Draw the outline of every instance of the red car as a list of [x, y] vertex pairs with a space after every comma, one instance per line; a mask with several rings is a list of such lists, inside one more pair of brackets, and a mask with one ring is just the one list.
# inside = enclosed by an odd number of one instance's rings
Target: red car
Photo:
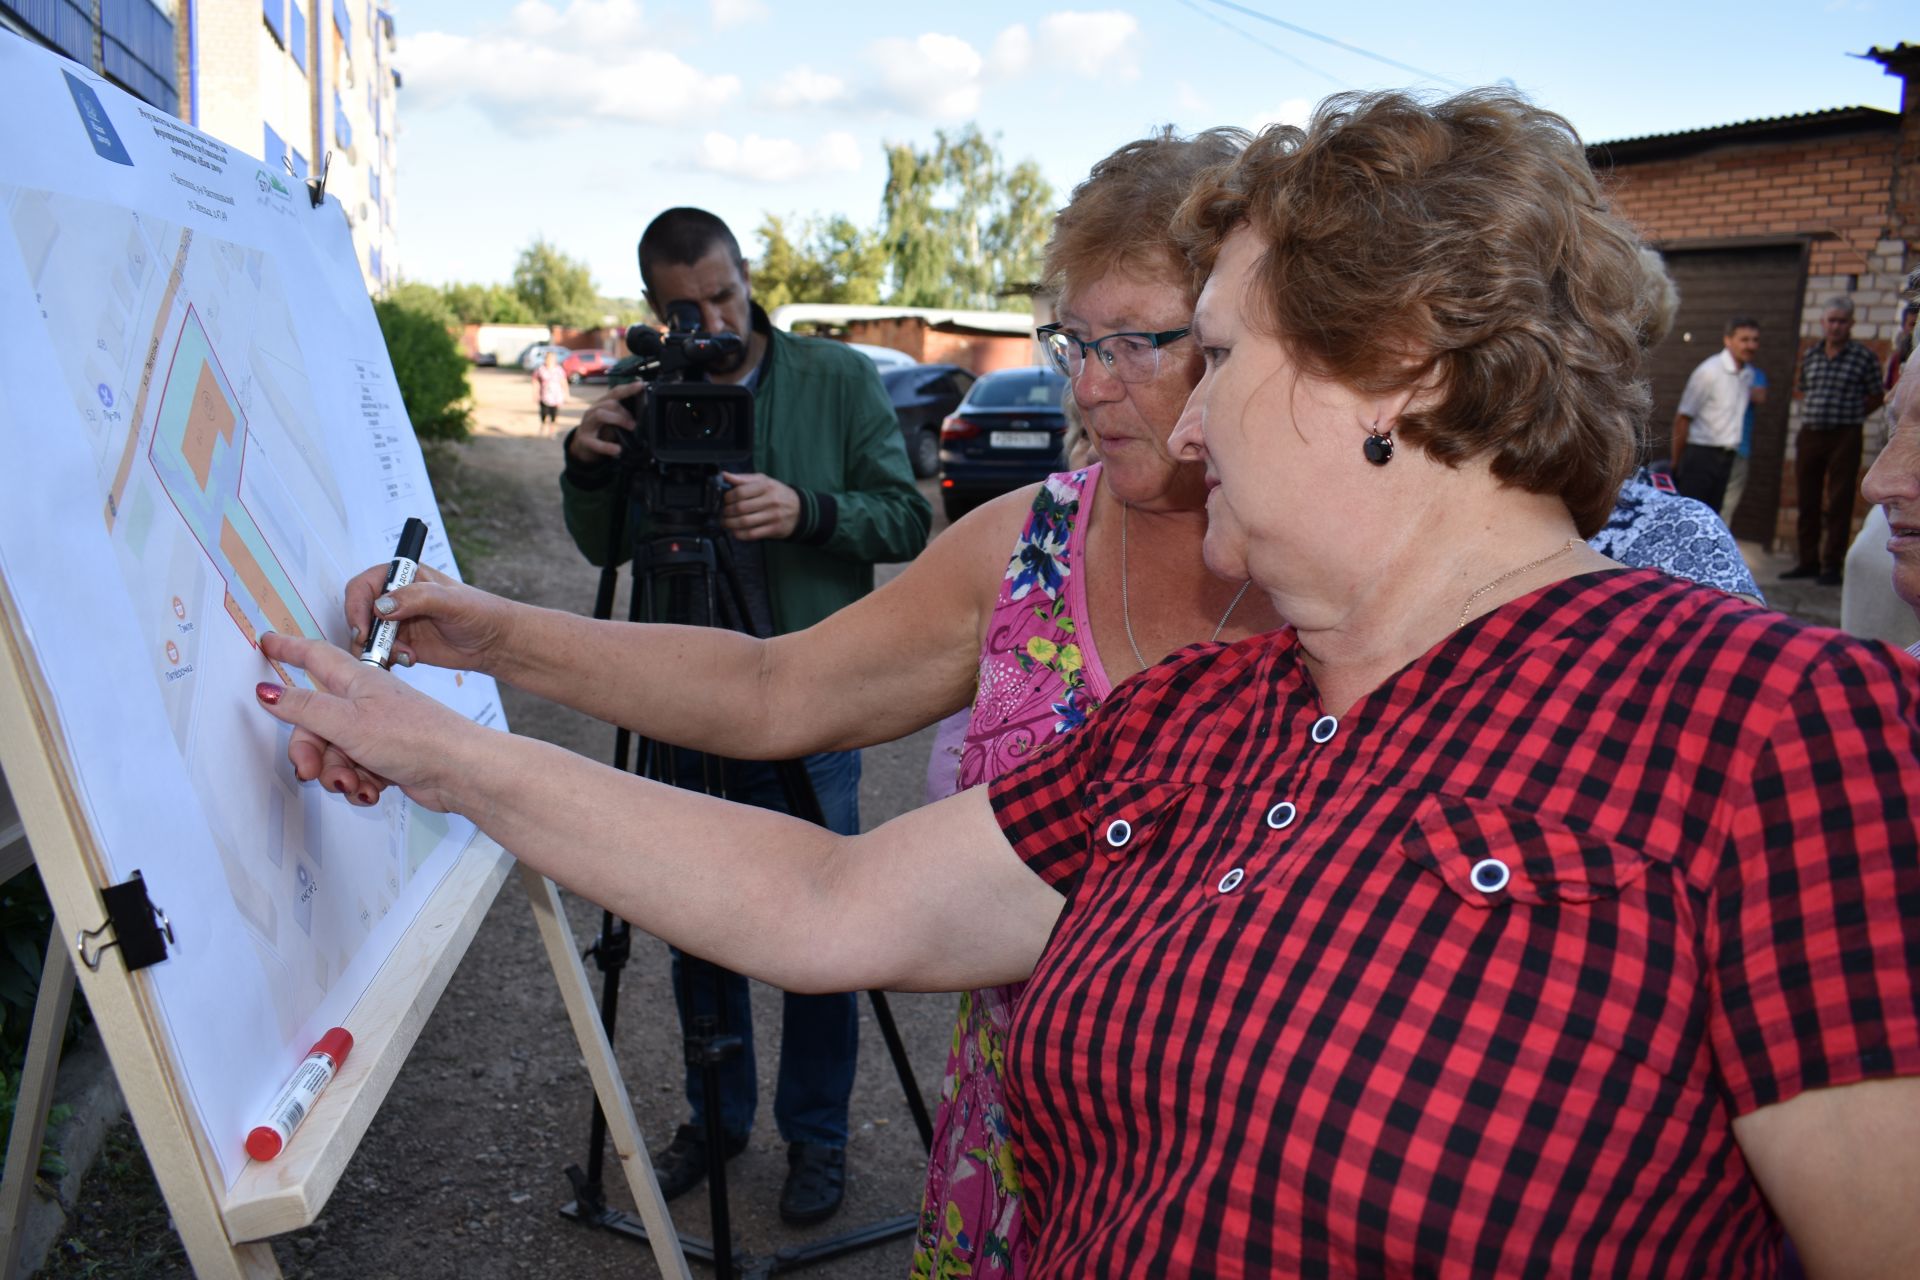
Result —
[[614, 356], [606, 352], [597, 350], [582, 350], [569, 353], [560, 365], [571, 383], [577, 383], [593, 377], [604, 377], [616, 360]]

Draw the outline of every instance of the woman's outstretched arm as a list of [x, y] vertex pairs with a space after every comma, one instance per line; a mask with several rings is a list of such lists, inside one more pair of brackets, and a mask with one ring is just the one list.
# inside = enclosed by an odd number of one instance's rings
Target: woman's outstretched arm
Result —
[[392, 593], [392, 611], [374, 612], [385, 583], [385, 565], [370, 569], [348, 583], [347, 618], [359, 635], [381, 617], [400, 621], [397, 654], [433, 665], [484, 671], [517, 687], [663, 741], [740, 759], [783, 759], [894, 740], [967, 705], [972, 697], [982, 628], [993, 607], [1009, 553], [1033, 495], [1030, 487], [985, 505], [944, 533], [889, 584], [807, 630], [765, 640], [718, 628], [610, 622], [516, 604], [425, 570], [415, 584]]
[[328, 748], [397, 785], [427, 807], [463, 814], [530, 866], [676, 946], [793, 991], [834, 991], [870, 988], [953, 990], [1017, 981], [1030, 973], [1064, 900], [1020, 862], [1002, 835], [982, 789], [967, 792], [857, 837], [841, 837], [795, 818], [649, 782], [540, 742], [476, 726], [390, 675], [320, 641], [269, 634], [262, 642], [269, 657], [307, 670], [315, 690], [262, 686], [261, 702], [274, 717], [305, 729], [289, 752], [303, 781], [315, 777]]

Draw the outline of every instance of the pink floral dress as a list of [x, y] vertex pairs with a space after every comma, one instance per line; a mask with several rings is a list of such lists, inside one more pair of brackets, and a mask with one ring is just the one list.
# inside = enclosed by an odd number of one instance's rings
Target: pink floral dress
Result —
[[[929, 800], [980, 784], [1018, 765], [1040, 743], [1079, 726], [1112, 688], [1086, 629], [1085, 575], [1074, 571], [1083, 563], [1087, 517], [1101, 468], [1097, 465], [1051, 476], [1042, 486], [1008, 565], [981, 651], [976, 698], [957, 746], [939, 736], [929, 771]], [[1016, 984], [962, 994], [940, 1099], [911, 1275], [916, 1280], [987, 1276], [1022, 1277], [1027, 1247], [1022, 1235], [1019, 1169], [1006, 1115], [1003, 1077], [1010, 1019], [1022, 985]]]

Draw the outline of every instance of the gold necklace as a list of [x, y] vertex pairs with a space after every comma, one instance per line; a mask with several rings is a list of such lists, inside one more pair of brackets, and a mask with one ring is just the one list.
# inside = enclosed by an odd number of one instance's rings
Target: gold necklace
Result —
[[1571, 538], [1563, 545], [1547, 555], [1507, 572], [1473, 592], [1463, 605], [1455, 630], [1461, 629], [1468, 623], [1473, 605], [1486, 594], [1503, 583], [1544, 565], [1582, 544], [1579, 538]]
[[[1124, 630], [1134, 656], [1142, 671], [1146, 670], [1150, 664], [1145, 659], [1135, 639], [1130, 617], [1127, 565], [1127, 514], [1131, 506], [1121, 500], [1122, 511], [1121, 548], [1121, 598]], [[1208, 642], [1217, 641], [1238, 604], [1249, 588], [1251, 580], [1247, 579], [1230, 602], [1210, 637]]]

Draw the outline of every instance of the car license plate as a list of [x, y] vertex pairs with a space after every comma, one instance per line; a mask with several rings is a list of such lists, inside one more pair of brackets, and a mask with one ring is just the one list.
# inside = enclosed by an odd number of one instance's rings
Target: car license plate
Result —
[[989, 435], [989, 442], [992, 448], [1014, 448], [1031, 449], [1048, 447], [1051, 443], [1051, 434], [1044, 431], [992, 431]]

